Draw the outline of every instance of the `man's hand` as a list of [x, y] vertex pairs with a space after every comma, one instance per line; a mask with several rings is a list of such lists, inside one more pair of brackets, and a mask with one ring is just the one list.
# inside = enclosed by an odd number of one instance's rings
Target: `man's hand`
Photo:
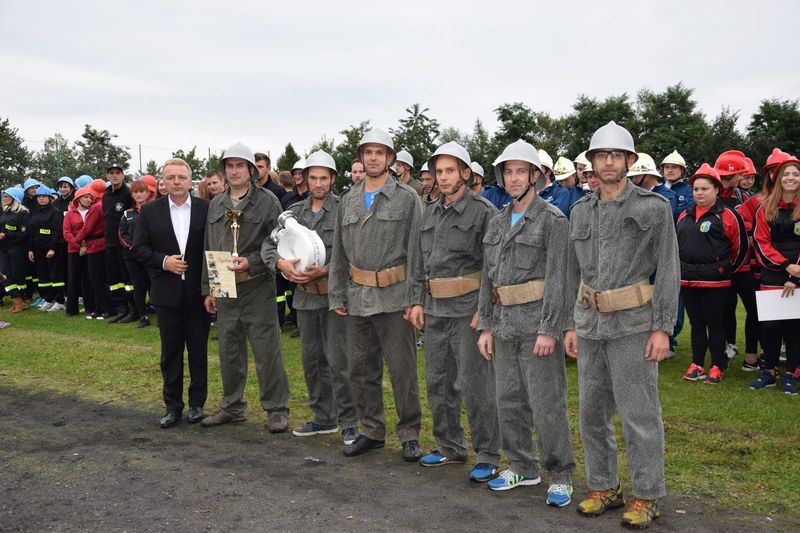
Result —
[[493, 337], [491, 331], [489, 329], [481, 331], [478, 341], [478, 345], [479, 351], [481, 355], [485, 360], [490, 361], [492, 360], [493, 352]]
[[556, 345], [557, 340], [553, 337], [548, 335], [538, 334], [536, 342], [533, 351], [533, 355], [539, 357], [544, 357], [548, 356], [552, 354]]
[[477, 330], [478, 324], [478, 312], [476, 311], [473, 316], [471, 320], [470, 325], [471, 329], [476, 330]]
[[564, 347], [566, 355], [572, 358], [577, 358], [577, 336], [575, 330], [566, 330], [564, 333]]
[[174, 255], [167, 256], [164, 262], [164, 266], [165, 270], [177, 275], [182, 275], [186, 272], [188, 268], [188, 264], [183, 260], [181, 255], [178, 254]]
[[669, 350], [669, 338], [666, 332], [659, 330], [652, 332], [647, 342], [645, 352], [645, 360], [652, 362], [658, 362], [663, 360], [667, 357]]
[[54, 257], [55, 255], [55, 251], [53, 250], [48, 250], [46, 253], [46, 258], [48, 258], [49, 259]]
[[800, 265], [796, 264], [791, 264], [786, 267], [786, 271], [790, 276], [795, 277], [800, 277]]
[[216, 297], [212, 295], [207, 295], [204, 300], [204, 306], [208, 314], [215, 314], [217, 311]]
[[348, 313], [347, 308], [337, 308], [333, 310], [339, 316], [344, 317], [348, 316]]
[[0, 240], [3, 240], [6, 236], [7, 235], [3, 232], [0, 232]]
[[27, 255], [28, 259], [30, 262], [34, 262], [34, 255], [33, 251], [29, 251]]
[[410, 322], [417, 330], [421, 330], [424, 326], [424, 310], [423, 306], [419, 305], [415, 305], [405, 309], [404, 314], [404, 318]]
[[311, 281], [326, 277], [328, 275], [328, 271], [325, 267], [321, 266], [307, 266], [305, 270], [304, 274], [307, 279], [307, 281]]
[[796, 284], [790, 281], [787, 281], [784, 285], [784, 287], [782, 293], [782, 297], [786, 298], [794, 295], [794, 291], [796, 288]]
[[228, 265], [227, 268], [235, 272], [246, 272], [249, 268], [249, 264], [247, 258], [240, 256], [232, 257], [232, 261], [233, 265]]
[[304, 274], [296, 270], [295, 266], [299, 262], [299, 258], [289, 259], [281, 259], [283, 258], [277, 260], [276, 264], [276, 268], [281, 271], [285, 278], [294, 283], [306, 283], [308, 280]]

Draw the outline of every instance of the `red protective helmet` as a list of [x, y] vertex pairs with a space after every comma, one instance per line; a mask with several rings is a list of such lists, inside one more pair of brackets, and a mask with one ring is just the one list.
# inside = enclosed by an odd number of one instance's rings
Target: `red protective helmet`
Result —
[[145, 182], [148, 189], [151, 193], [155, 193], [157, 188], [157, 181], [155, 177], [151, 175], [145, 175], [139, 178]]
[[722, 189], [724, 186], [719, 173], [716, 168], [713, 167], [707, 163], [703, 163], [699, 169], [689, 178], [689, 182], [691, 186], [693, 186], [695, 179], [700, 177], [710, 179], [718, 185], [718, 188]]
[[94, 179], [88, 186], [91, 190], [92, 194], [95, 199], [100, 198], [105, 194], [107, 186], [105, 182], [101, 179]]
[[790, 165], [794, 165], [800, 169], [800, 159], [796, 158], [792, 156], [790, 156], [785, 159], [777, 166], [773, 175], [772, 180], [774, 182], [780, 174], [784, 167]]
[[745, 158], [746, 164], [746, 171], [742, 174], [745, 176], [756, 176], [757, 172], [753, 162], [751, 158], [747, 157]]
[[720, 176], [727, 176], [741, 173], [743, 174], [747, 172], [747, 159], [744, 153], [738, 150], [728, 150], [719, 155], [714, 165]]
[[767, 158], [765, 166], [763, 167], [763, 171], [765, 175], [769, 176], [772, 181], [774, 181], [774, 177], [771, 172], [773, 170], [780, 164], [791, 157], [790, 154], [783, 151], [778, 148], [774, 148], [771, 154]]

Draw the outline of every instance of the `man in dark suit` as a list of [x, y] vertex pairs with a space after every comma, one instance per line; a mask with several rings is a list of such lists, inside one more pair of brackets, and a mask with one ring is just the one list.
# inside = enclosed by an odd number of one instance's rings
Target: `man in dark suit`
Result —
[[183, 409], [183, 353], [185, 345], [187, 351], [190, 377], [187, 422], [196, 423], [204, 418], [203, 408], [207, 395], [207, 347], [209, 328], [209, 318], [203, 306], [200, 284], [204, 255], [204, 236], [209, 202], [191, 195], [192, 184], [190, 167], [183, 159], [175, 158], [166, 161], [163, 168], [163, 177], [168, 192], [167, 196], [143, 205], [135, 233], [133, 252], [136, 259], [146, 267], [151, 278], [150, 300], [156, 308], [161, 341], [161, 369], [164, 383], [162, 395], [168, 412], [160, 421], [161, 428], [169, 428], [180, 422]]

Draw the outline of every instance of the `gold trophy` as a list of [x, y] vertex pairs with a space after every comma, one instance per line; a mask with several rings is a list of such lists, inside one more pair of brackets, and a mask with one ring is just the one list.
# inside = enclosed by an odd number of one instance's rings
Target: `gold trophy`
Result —
[[231, 229], [233, 240], [233, 246], [232, 257], [238, 257], [238, 238], [240, 226], [238, 222], [239, 217], [243, 214], [241, 210], [229, 210], [225, 213], [231, 222]]

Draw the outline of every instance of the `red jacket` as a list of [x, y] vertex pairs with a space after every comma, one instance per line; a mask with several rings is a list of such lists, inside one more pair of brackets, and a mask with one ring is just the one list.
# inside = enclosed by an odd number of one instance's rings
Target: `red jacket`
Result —
[[105, 242], [104, 237], [105, 223], [102, 202], [96, 199], [88, 211], [83, 227], [78, 232], [75, 237], [76, 241], [81, 242], [85, 241], [88, 254], [98, 253], [105, 251]]
[[786, 281], [790, 280], [795, 283], [800, 283], [799, 279], [790, 277], [784, 269], [791, 263], [800, 264], [800, 220], [792, 220], [791, 216], [795, 205], [794, 203], [787, 204], [780, 200], [777, 205], [778, 211], [775, 220], [767, 222], [763, 203], [756, 212], [754, 236], [754, 246], [759, 260], [764, 268], [762, 272], [761, 285], [761, 290], [782, 290]]
[[69, 253], [76, 253], [80, 251], [81, 242], [75, 238], [84, 225], [83, 217], [80, 214], [76, 209], [70, 209], [66, 214], [64, 218], [63, 231], [64, 239], [67, 243]]

